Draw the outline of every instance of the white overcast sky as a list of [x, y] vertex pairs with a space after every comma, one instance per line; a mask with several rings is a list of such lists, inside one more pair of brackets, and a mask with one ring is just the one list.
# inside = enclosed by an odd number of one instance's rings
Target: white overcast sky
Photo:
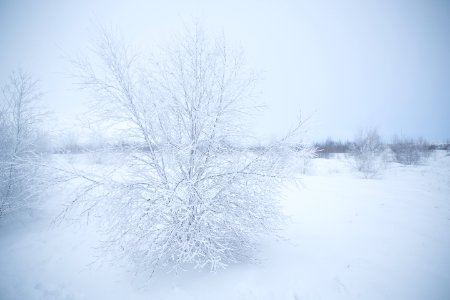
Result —
[[267, 110], [255, 122], [256, 131], [266, 136], [276, 135], [293, 125], [300, 110], [304, 116], [313, 114], [309, 127], [313, 139], [320, 140], [329, 136], [339, 139], [352, 138], [358, 129], [376, 127], [387, 139], [396, 133], [438, 141], [450, 138], [450, 1], [343, 0], [295, 1], [180, 1], [104, 1], [84, 0], [72, 1], [44, 0], [40, 1], [0, 0], [0, 78], [3, 83], [11, 71], [20, 67], [41, 81], [45, 94], [45, 103], [65, 126], [72, 123], [78, 114], [83, 114], [85, 94], [78, 92], [67, 75], [70, 69], [66, 57], [85, 50], [88, 46], [96, 24], [116, 27], [129, 40], [137, 45], [150, 47], [159, 44], [181, 29], [184, 23], [197, 20], [209, 31], [219, 33], [224, 32], [227, 39], [241, 46], [254, 69], [262, 70], [262, 78], [260, 101], [267, 105]]

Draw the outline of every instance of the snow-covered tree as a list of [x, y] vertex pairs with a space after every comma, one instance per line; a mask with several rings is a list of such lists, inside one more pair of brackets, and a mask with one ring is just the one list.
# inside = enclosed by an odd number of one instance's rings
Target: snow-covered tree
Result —
[[27, 207], [30, 199], [34, 193], [31, 187], [31, 182], [34, 178], [35, 168], [30, 165], [28, 159], [35, 155], [35, 150], [39, 148], [39, 143], [38, 138], [42, 135], [37, 126], [40, 121], [41, 112], [37, 107], [41, 95], [37, 81], [33, 80], [29, 74], [20, 71], [12, 73], [7, 84], [3, 88], [0, 103], [0, 218], [20, 208]]
[[399, 137], [395, 136], [393, 141], [390, 145], [390, 149], [392, 150], [395, 161], [402, 164], [409, 165], [416, 165], [430, 156], [429, 144], [425, 140], [421, 139], [413, 140], [415, 139], [404, 137]]
[[78, 169], [64, 167], [63, 177], [81, 179], [85, 182], [84, 193], [74, 201], [86, 211], [92, 212], [96, 207], [109, 212], [106, 224], [111, 246], [125, 256], [134, 260], [145, 272], [161, 268], [180, 269], [187, 267], [215, 269], [252, 258], [260, 237], [275, 231], [281, 217], [278, 194], [285, 181], [293, 178], [295, 159], [310, 156], [313, 151], [304, 143], [294, 149], [288, 141], [298, 142], [298, 135], [301, 131], [301, 122], [283, 138], [270, 144], [257, 154], [248, 150], [249, 138], [243, 120], [255, 110], [249, 105], [256, 78], [245, 66], [243, 56], [227, 47], [223, 39], [210, 41], [198, 26], [178, 36], [172, 44], [149, 59], [135, 54], [124, 42], [116, 40], [108, 33], [103, 33], [96, 49], [97, 59], [76, 61], [80, 70], [77, 82], [94, 93], [96, 113], [128, 141], [125, 146], [114, 154], [118, 156], [113, 164], [98, 172], [83, 172]]
[[355, 159], [357, 168], [363, 174], [365, 178], [369, 178], [375, 176], [383, 167], [385, 163], [384, 155], [385, 147], [384, 143], [382, 141], [381, 137], [376, 129], [368, 129], [370, 130], [360, 131], [358, 134], [352, 146], [352, 153]]

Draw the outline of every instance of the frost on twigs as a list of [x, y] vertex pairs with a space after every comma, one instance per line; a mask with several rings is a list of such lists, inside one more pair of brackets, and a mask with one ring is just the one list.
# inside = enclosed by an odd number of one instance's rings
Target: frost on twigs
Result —
[[159, 269], [179, 270], [185, 268], [205, 268], [216, 270], [233, 263], [246, 261], [252, 258], [261, 237], [276, 230], [281, 218], [278, 196], [279, 190], [286, 181], [294, 178], [292, 165], [295, 159], [310, 156], [312, 152], [307, 145], [290, 146], [292, 142], [298, 143], [298, 136], [302, 131], [302, 123], [283, 138], [264, 147], [257, 152], [249, 150], [249, 138], [243, 120], [256, 109], [249, 104], [256, 78], [245, 66], [242, 54], [227, 49], [223, 39], [209, 41], [197, 26], [192, 32], [188, 30], [160, 53], [148, 58], [136, 55], [125, 45], [104, 32], [98, 42], [95, 53], [100, 63], [94, 65], [88, 60], [76, 61], [80, 71], [76, 77], [78, 83], [92, 92], [96, 102], [96, 116], [106, 121], [127, 143], [114, 151], [115, 160], [103, 170], [97, 168], [96, 173], [69, 171], [84, 182], [84, 194], [72, 203], [81, 206], [87, 211], [101, 211], [108, 236], [107, 244], [125, 257], [133, 260], [139, 268], [147, 272]]
[[0, 97], [0, 219], [10, 216], [14, 213], [31, 207], [31, 202], [41, 190], [36, 180], [37, 168], [33, 162], [36, 156], [44, 150], [43, 140], [41, 134], [38, 129], [41, 123], [41, 119], [44, 114], [38, 106], [41, 95], [37, 81], [32, 79], [30, 75], [22, 71], [18, 71], [11, 74], [8, 81], [3, 87]]

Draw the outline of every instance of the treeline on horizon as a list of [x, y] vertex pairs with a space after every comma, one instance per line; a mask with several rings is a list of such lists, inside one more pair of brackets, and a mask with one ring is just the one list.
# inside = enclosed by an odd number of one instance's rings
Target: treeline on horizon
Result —
[[[450, 151], [450, 141], [446, 141], [442, 143], [430, 143], [423, 138], [415, 138], [394, 136], [389, 142], [382, 142], [380, 137], [378, 142], [384, 149], [390, 152], [394, 161], [404, 164], [410, 165], [419, 163], [421, 159], [428, 157], [434, 150], [443, 150]], [[357, 139], [352, 141], [348, 140], [344, 141], [340, 140], [335, 140], [329, 136], [325, 141], [313, 143], [316, 150], [317, 157], [322, 158], [331, 158], [336, 155], [341, 154], [351, 155], [356, 147], [358, 143]]]

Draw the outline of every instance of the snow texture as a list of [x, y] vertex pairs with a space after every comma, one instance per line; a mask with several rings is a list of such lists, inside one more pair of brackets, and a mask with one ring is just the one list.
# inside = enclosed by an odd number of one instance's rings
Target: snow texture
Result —
[[312, 160], [300, 186], [291, 185], [283, 191], [282, 209], [291, 217], [280, 234], [281, 238], [267, 238], [258, 257], [259, 263], [233, 265], [215, 274], [204, 271], [188, 271], [178, 275], [161, 273], [151, 278], [141, 273], [136, 275], [128, 271], [127, 267], [110, 262], [97, 247], [102, 235], [96, 229], [97, 219], [65, 220], [56, 226], [48, 221], [61, 211], [65, 196], [70, 191], [62, 191], [56, 196], [44, 198], [41, 211], [35, 211], [34, 217], [21, 219], [12, 226], [2, 225], [0, 233], [0, 299], [244, 299], [450, 299], [450, 252], [450, 156], [445, 152], [437, 152], [426, 165], [406, 166], [391, 163], [377, 179], [363, 179], [353, 169], [350, 161], [342, 158]]

